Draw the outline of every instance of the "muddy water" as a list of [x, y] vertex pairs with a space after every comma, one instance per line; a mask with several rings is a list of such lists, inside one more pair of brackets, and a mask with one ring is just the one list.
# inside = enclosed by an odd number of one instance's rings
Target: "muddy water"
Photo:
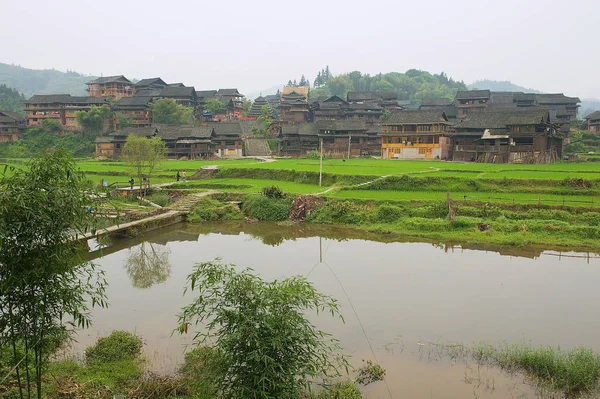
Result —
[[[158, 371], [170, 371], [182, 360], [184, 347], [191, 337], [171, 336], [179, 309], [191, 299], [183, 296], [184, 280], [194, 264], [220, 257], [225, 262], [256, 269], [266, 280], [304, 274], [322, 291], [339, 299], [346, 324], [322, 317], [315, 321], [320, 327], [340, 338], [355, 365], [374, 357], [387, 369], [387, 384], [379, 383], [365, 389], [366, 398], [404, 397], [417, 398], [495, 398], [536, 397], [534, 391], [519, 377], [509, 377], [497, 370], [440, 359], [433, 344], [487, 342], [491, 343], [531, 341], [535, 345], [559, 345], [565, 348], [584, 345], [600, 351], [597, 335], [600, 328], [600, 259], [595, 255], [536, 250], [471, 249], [421, 242], [396, 242], [397, 237], [369, 235], [349, 229], [323, 227], [231, 224], [178, 225], [132, 240], [113, 242], [96, 261], [107, 274], [110, 308], [94, 310], [95, 327], [79, 334], [79, 348], [89, 345], [98, 337], [116, 329], [135, 331], [145, 338], [147, 356]], [[161, 258], [154, 268], [143, 267], [140, 256], [143, 252], [157, 254]]]

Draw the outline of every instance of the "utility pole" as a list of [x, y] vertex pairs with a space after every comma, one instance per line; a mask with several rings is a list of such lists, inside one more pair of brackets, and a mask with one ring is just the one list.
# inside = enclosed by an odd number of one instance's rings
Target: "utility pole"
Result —
[[350, 159], [351, 149], [351, 135], [349, 135], [348, 140], [348, 150], [347, 159]]
[[319, 181], [319, 186], [322, 186], [322, 175], [323, 157], [323, 139], [321, 136], [320, 141], [320, 162]]

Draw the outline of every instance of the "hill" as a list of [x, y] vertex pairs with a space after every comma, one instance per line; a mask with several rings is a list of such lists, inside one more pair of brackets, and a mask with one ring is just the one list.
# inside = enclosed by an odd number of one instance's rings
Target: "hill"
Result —
[[85, 76], [78, 73], [69, 71], [63, 72], [51, 69], [45, 70], [39, 70], [29, 69], [18, 66], [0, 63], [0, 83], [17, 90], [22, 93], [27, 99], [35, 94], [58, 94], [87, 95], [85, 83], [96, 78], [92, 76]]
[[479, 89], [483, 90], [487, 89], [493, 91], [515, 92], [536, 93], [543, 93], [537, 90], [523, 87], [515, 84], [509, 81], [480, 80], [482, 81], [477, 81], [467, 86], [471, 90]]
[[423, 98], [442, 97], [452, 98], [457, 90], [467, 90], [466, 85], [462, 82], [455, 81], [444, 73], [434, 74], [424, 71], [411, 69], [403, 73], [398, 72], [382, 73], [373, 76], [356, 71], [344, 74], [327, 76], [323, 78], [323, 83], [317, 87], [312, 89], [310, 93], [311, 97], [337, 95], [343, 98], [350, 91], [396, 92], [399, 100], [411, 100], [418, 101]]

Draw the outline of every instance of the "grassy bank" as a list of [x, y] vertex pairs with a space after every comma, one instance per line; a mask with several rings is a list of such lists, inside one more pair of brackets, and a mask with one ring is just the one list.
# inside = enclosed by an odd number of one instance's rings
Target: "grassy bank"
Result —
[[[340, 225], [350, 225], [362, 230], [379, 234], [418, 237], [442, 242], [468, 245], [489, 244], [515, 246], [542, 245], [581, 251], [589, 250], [594, 251], [600, 250], [600, 209], [577, 207], [555, 207], [533, 204], [502, 204], [462, 201], [454, 202], [453, 208], [455, 215], [454, 221], [448, 220], [448, 209], [445, 201], [385, 201], [329, 198], [307, 212], [305, 222], [311, 224]], [[189, 216], [189, 221], [240, 220], [246, 217], [263, 221], [279, 221], [286, 220], [292, 208], [292, 194], [283, 199], [268, 198], [259, 194], [250, 194], [236, 197], [240, 201], [240, 205], [230, 203], [231, 198], [223, 194], [219, 200], [213, 198], [200, 202]]]

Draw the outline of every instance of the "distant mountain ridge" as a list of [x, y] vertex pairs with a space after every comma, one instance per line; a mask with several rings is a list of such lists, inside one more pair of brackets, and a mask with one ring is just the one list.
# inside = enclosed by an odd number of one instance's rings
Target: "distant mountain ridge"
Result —
[[482, 80], [471, 83], [468, 87], [471, 90], [477, 89], [504, 92], [516, 92], [533, 93], [540, 94], [544, 92], [533, 89], [517, 85], [509, 81]]
[[14, 65], [0, 63], [0, 84], [4, 84], [19, 91], [27, 98], [35, 94], [70, 94], [76, 96], [83, 96], [87, 95], [86, 88], [86, 82], [98, 78], [94, 76], [86, 76], [71, 71], [63, 72], [52, 69], [42, 70], [29, 69]]

